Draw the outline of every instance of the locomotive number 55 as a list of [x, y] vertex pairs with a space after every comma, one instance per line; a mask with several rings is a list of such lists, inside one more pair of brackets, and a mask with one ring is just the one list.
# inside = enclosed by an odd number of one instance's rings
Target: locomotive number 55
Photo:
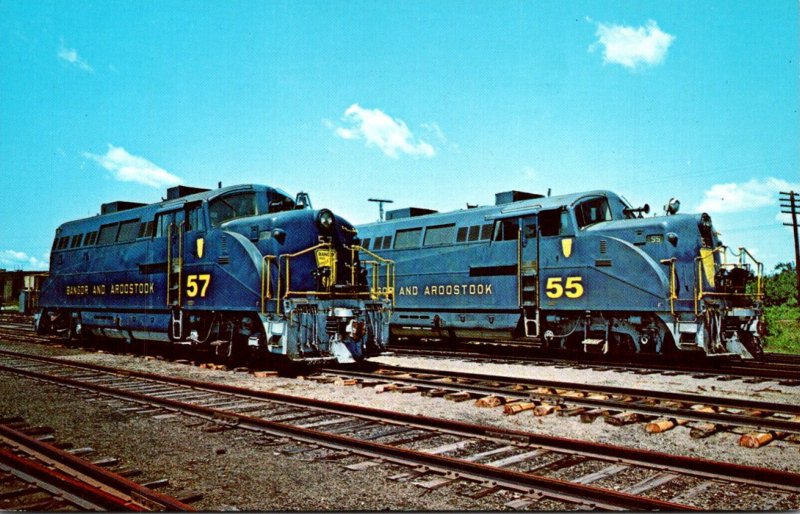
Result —
[[578, 276], [571, 277], [567, 277], [565, 282], [562, 286], [562, 277], [551, 277], [547, 279], [546, 286], [546, 295], [550, 298], [556, 299], [565, 295], [568, 298], [574, 299], [581, 297], [584, 293], [584, 288], [582, 284], [582, 277]]

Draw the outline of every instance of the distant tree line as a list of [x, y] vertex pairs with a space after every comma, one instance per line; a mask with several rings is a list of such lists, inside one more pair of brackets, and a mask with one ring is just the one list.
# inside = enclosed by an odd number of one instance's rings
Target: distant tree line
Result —
[[764, 277], [764, 304], [769, 307], [776, 306], [788, 306], [797, 307], [797, 279], [794, 264], [790, 263], [779, 263], [772, 274]]

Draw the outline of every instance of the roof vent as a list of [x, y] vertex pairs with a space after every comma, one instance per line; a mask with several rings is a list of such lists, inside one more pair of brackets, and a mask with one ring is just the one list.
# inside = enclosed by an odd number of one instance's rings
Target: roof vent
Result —
[[543, 198], [545, 195], [531, 193], [522, 191], [511, 190], [511, 191], [496, 193], [495, 198], [495, 205], [500, 205], [525, 200]]
[[388, 211], [386, 213], [386, 221], [390, 220], [413, 217], [421, 216], [429, 214], [437, 213], [438, 211], [430, 209], [413, 207], [399, 209]]
[[109, 214], [145, 206], [147, 204], [135, 202], [123, 201], [116, 201], [114, 202], [105, 203], [101, 205], [101, 215]]
[[209, 189], [179, 185], [167, 189], [167, 200], [173, 200], [194, 194], [201, 193], [209, 191]]

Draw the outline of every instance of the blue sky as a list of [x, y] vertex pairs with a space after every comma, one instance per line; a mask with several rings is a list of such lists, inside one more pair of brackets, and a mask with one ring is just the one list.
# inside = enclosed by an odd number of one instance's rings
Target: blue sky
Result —
[[329, 207], [357, 224], [376, 220], [378, 207], [367, 198], [393, 198], [393, 207], [415, 206], [449, 210], [493, 202], [495, 192], [513, 189], [558, 194], [598, 188], [613, 189], [637, 205], [648, 203], [658, 211], [671, 196], [681, 199], [683, 212], [709, 211], [726, 245], [751, 249], [768, 267], [794, 259], [791, 233], [779, 220], [778, 191], [800, 190], [800, 61], [797, 2], [471, 2], [241, 1], [59, 2], [0, 0], [0, 216], [0, 268], [45, 268], [54, 231], [61, 222], [97, 213], [101, 203], [117, 200], [157, 202], [174, 182], [210, 188], [217, 184], [264, 183], [295, 193], [309, 191], [316, 208]]

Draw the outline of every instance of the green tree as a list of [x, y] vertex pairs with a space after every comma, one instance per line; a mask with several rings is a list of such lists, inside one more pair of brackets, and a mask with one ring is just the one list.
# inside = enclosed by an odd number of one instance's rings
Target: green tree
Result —
[[797, 280], [794, 265], [791, 263], [781, 263], [776, 266], [773, 274], [769, 275], [764, 278], [765, 305], [770, 306], [778, 306], [782, 305], [791, 306], [797, 306]]

